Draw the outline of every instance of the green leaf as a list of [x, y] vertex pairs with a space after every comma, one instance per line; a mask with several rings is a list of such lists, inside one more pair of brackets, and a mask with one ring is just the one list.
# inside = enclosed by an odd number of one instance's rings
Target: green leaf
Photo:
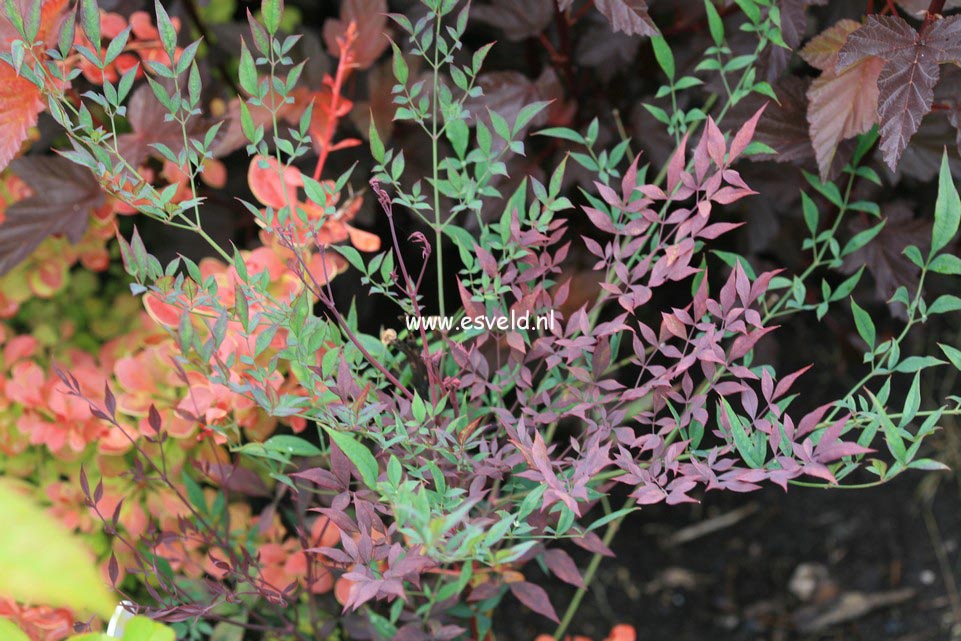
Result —
[[932, 233], [932, 246], [929, 256], [933, 257], [952, 240], [957, 233], [961, 222], [961, 199], [955, 186], [951, 174], [947, 154], [944, 150], [939, 174], [938, 193], [935, 208], [935, 218]]
[[256, 96], [258, 93], [258, 78], [256, 66], [253, 58], [243, 39], [241, 39], [241, 53], [239, 65], [239, 81], [244, 91], [251, 95]]
[[12, 620], [4, 618], [0, 618], [0, 637], [5, 641], [32, 641], [24, 632], [22, 632], [19, 628]]
[[896, 367], [894, 371], [901, 373], [913, 373], [926, 368], [946, 364], [946, 362], [934, 357], [928, 356], [912, 356], [907, 358]]
[[535, 133], [535, 135], [541, 135], [560, 139], [581, 144], [585, 143], [583, 136], [577, 132], [568, 128], [560, 127], [554, 127], [541, 130]]
[[900, 431], [889, 418], [885, 409], [879, 400], [869, 390], [868, 392], [874, 403], [885, 437], [885, 441], [891, 454], [897, 462], [904, 463], [906, 456], [906, 449]]
[[914, 377], [913, 381], [905, 400], [899, 427], [906, 427], [915, 417], [920, 407], [921, 398], [920, 391], [920, 377], [921, 373], [917, 372]]
[[72, 536], [65, 526], [7, 483], [0, 483], [0, 510], [9, 525], [0, 529], [0, 594], [22, 602], [36, 603], [94, 613], [107, 620], [114, 612], [116, 599], [107, 588], [89, 552], [78, 539]]
[[376, 489], [379, 470], [377, 462], [370, 450], [358, 441], [349, 433], [340, 431], [323, 424], [323, 428], [330, 438], [357, 468], [365, 485], [372, 489]]
[[516, 119], [512, 132], [514, 136], [518, 135], [530, 122], [551, 103], [548, 101], [539, 101], [527, 105], [520, 111]]
[[885, 225], [885, 220], [873, 226], [858, 233], [846, 243], [840, 255], [844, 257], [860, 249], [865, 246], [878, 235]]
[[804, 217], [805, 223], [810, 233], [813, 235], [815, 234], [818, 226], [819, 213], [816, 205], [807, 193], [802, 191], [801, 193], [803, 217]]
[[351, 265], [353, 267], [362, 273], [367, 273], [366, 265], [364, 260], [359, 251], [352, 247], [347, 245], [335, 245], [332, 248], [343, 256]]
[[84, 0], [81, 4], [83, 31], [88, 38], [94, 45], [94, 49], [97, 48], [101, 40], [100, 19], [99, 8], [96, 0]]
[[876, 339], [876, 329], [873, 321], [870, 315], [855, 302], [852, 297], [851, 306], [855, 323], [859, 334], [865, 341], [868, 345], [869, 349], [873, 350]]
[[712, 0], [704, 0], [705, 8], [708, 19], [708, 23], [710, 34], [716, 46], [721, 46], [724, 40], [724, 25], [719, 13], [714, 5]]
[[466, 123], [461, 119], [456, 119], [448, 122], [445, 128], [445, 135], [450, 142], [458, 158], [464, 158], [468, 145], [469, 129]]
[[734, 443], [739, 453], [745, 462], [752, 468], [757, 469], [763, 467], [765, 461], [764, 452], [764, 441], [757, 442], [749, 436], [742, 420], [735, 412], [727, 400], [723, 397], [721, 400], [725, 411], [731, 426], [731, 430]]
[[377, 163], [383, 163], [385, 156], [385, 148], [376, 127], [372, 112], [371, 113], [370, 124], [368, 134], [372, 156]]
[[[172, 54], [176, 48], [177, 34], [166, 10], [159, 0], [155, 0], [155, 10], [157, 27], [160, 35], [160, 39], [164, 49], [168, 54]], [[98, 21], [99, 19], [99, 11], [98, 13]], [[92, 2], [90, 4], [97, 4]]]
[[940, 274], [951, 275], [961, 275], [961, 258], [952, 254], [942, 254], [934, 258], [930, 265], [930, 270]]
[[954, 347], [939, 343], [939, 346], [945, 355], [954, 366], [959, 370], [961, 370], [961, 351]]
[[[20, 9], [14, 1], [15, 0], [4, 0], [4, 16], [10, 21], [16, 32], [26, 38], [22, 13]], [[99, 20], [97, 26], [99, 29]]]
[[125, 624], [122, 641], [176, 641], [176, 635], [173, 629], [161, 623], [156, 622], [144, 616], [135, 616]]
[[263, 0], [261, 11], [263, 16], [264, 26], [271, 35], [274, 35], [280, 27], [283, 16], [283, 3], [279, 0]]
[[661, 69], [672, 82], [675, 76], [675, 63], [672, 51], [663, 36], [658, 35], [650, 37], [656, 59]]
[[948, 313], [961, 311], [961, 298], [948, 294], [939, 296], [928, 308], [926, 312], [930, 315]]
[[405, 86], [409, 77], [409, 68], [400, 49], [395, 43], [391, 42], [391, 44], [393, 51], [393, 59], [392, 64], [394, 76], [398, 83]]
[[915, 460], [908, 464], [909, 468], [925, 471], [950, 471], [950, 468], [944, 464], [929, 458]]
[[294, 456], [317, 456], [323, 453], [317, 446], [311, 443], [304, 438], [292, 435], [275, 435], [263, 443], [264, 447], [270, 450]]

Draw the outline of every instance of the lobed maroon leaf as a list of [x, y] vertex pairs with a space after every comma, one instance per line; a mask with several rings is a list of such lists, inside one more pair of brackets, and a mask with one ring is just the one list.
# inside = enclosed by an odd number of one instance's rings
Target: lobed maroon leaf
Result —
[[94, 209], [104, 204], [104, 196], [98, 183], [88, 169], [59, 156], [29, 156], [16, 159], [11, 163], [11, 170], [27, 183], [34, 194], [9, 206], [6, 211], [6, 218], [0, 225], [0, 275], [7, 273], [32, 253], [45, 238], [52, 235], [64, 235], [73, 243], [78, 243], [82, 238]]
[[886, 164], [894, 170], [910, 139], [919, 128], [922, 118], [931, 110], [935, 87], [940, 76], [940, 64], [961, 63], [961, 16], [952, 16], [925, 23], [920, 33], [900, 17], [871, 15], [862, 27], [851, 33], [838, 55], [838, 72], [870, 56], [875, 56], [885, 61], [877, 81], [879, 93], [878, 114], [880, 120], [881, 148]]

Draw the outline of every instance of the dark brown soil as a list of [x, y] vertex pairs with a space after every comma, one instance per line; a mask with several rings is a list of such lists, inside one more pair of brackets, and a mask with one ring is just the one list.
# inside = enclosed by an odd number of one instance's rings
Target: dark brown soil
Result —
[[[958, 486], [951, 474], [932, 475], [910, 474], [882, 487], [865, 490], [816, 490], [796, 487], [786, 494], [774, 487], [750, 495], [708, 494], [700, 505], [648, 508], [631, 516], [613, 544], [619, 558], [605, 561], [582, 605], [570, 631], [601, 640], [615, 623], [630, 623], [637, 627], [639, 641], [785, 641], [797, 639], [930, 641], [961, 639], [957, 587], [961, 580], [961, 515]], [[499, 638], [530, 641], [539, 633], [554, 631], [552, 622], [532, 615], [518, 616], [519, 611], [507, 604]], [[742, 518], [737, 523], [675, 546], [668, 542], [686, 527], [738, 510]], [[563, 611], [574, 590], [562, 584], [551, 584], [550, 591], [559, 613]], [[575, 556], [581, 568], [587, 565], [588, 555]]]

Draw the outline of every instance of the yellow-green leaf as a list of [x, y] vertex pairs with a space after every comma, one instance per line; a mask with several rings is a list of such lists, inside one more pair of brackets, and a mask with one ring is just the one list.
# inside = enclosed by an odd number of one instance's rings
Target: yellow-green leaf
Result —
[[29, 637], [23, 632], [19, 628], [12, 620], [4, 618], [0, 618], [0, 637], [5, 641], [30, 641]]
[[106, 619], [113, 614], [116, 599], [107, 588], [98, 571], [89, 552], [62, 524], [9, 485], [0, 482], [0, 510], [9, 526], [0, 528], [0, 593], [19, 601], [68, 608], [82, 612], [92, 612]]
[[144, 616], [136, 616], [126, 623], [122, 639], [124, 641], [176, 641], [176, 636], [173, 630], [165, 625], [154, 621]]

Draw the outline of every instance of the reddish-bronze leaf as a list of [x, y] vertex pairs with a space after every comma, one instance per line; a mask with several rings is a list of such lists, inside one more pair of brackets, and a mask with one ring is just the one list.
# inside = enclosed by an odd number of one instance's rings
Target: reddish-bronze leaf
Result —
[[786, 75], [773, 85], [778, 102], [774, 102], [765, 97], [754, 95], [741, 101], [729, 114], [730, 121], [735, 123], [746, 122], [759, 107], [766, 104], [767, 106], [755, 129], [753, 140], [770, 146], [778, 153], [774, 154], [757, 154], [751, 157], [755, 160], [773, 160], [779, 162], [793, 162], [810, 158], [813, 154], [806, 115], [807, 104], [806, 93], [810, 82], [792, 75]]
[[17, 153], [28, 136], [30, 128], [36, 125], [39, 113], [43, 111], [44, 105], [38, 88], [27, 80], [16, 75], [15, 69], [0, 61], [0, 169], [5, 168]]
[[[17, 153], [28, 135], [30, 128], [36, 125], [39, 113], [43, 111], [45, 105], [38, 87], [31, 82], [19, 76], [14, 68], [4, 62], [0, 62], [0, 170], [6, 167]], [[64, 8], [67, 4], [67, 0], [44, 0], [42, 8], [40, 29], [37, 36], [38, 40], [47, 40], [56, 27]], [[0, 51], [9, 52], [13, 41], [21, 39], [9, 20], [5, 11], [0, 8]], [[15, 0], [14, 4], [22, 16], [30, 15], [31, 0]]]
[[866, 132], [877, 122], [878, 88], [878, 78], [884, 63], [883, 59], [873, 56], [864, 57], [845, 67], [838, 69], [838, 56], [851, 34], [861, 29], [859, 23], [851, 20], [842, 20], [810, 41], [800, 53], [801, 57], [811, 65], [822, 70], [822, 75], [813, 81], [807, 92], [808, 104], [807, 118], [810, 128], [810, 134], [822, 180], [827, 179], [840, 142]]
[[87, 169], [58, 156], [30, 156], [17, 159], [11, 164], [11, 170], [27, 183], [34, 195], [8, 206], [6, 219], [0, 227], [0, 275], [6, 273], [29, 255], [47, 236], [63, 234], [72, 242], [79, 242], [84, 233], [92, 210], [103, 203], [103, 194], [99, 185]]
[[961, 17], [953, 16], [926, 23], [920, 34], [900, 17], [871, 15], [863, 26], [851, 34], [839, 53], [837, 70], [840, 71], [873, 55], [885, 61], [878, 79], [879, 100], [878, 105], [882, 153], [886, 162], [893, 171], [911, 138], [918, 129], [924, 115], [930, 111], [942, 64], [961, 61]]

